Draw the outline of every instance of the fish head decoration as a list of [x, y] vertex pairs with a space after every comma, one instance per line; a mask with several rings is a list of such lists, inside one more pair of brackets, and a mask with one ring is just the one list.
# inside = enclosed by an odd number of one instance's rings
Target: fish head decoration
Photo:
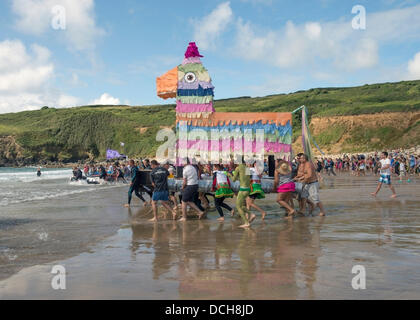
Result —
[[213, 106], [214, 90], [211, 79], [208, 72], [202, 64], [200, 58], [202, 57], [199, 52], [195, 42], [191, 42], [188, 47], [182, 64], [169, 71], [157, 79], [157, 95], [163, 99], [176, 98], [176, 110], [177, 116], [184, 118], [206, 118], [215, 111]]

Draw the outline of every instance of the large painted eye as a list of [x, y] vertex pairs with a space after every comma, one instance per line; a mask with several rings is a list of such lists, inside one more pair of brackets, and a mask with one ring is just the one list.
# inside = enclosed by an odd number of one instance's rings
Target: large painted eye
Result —
[[196, 81], [196, 76], [193, 72], [189, 72], [185, 74], [184, 78], [187, 83], [192, 83]]

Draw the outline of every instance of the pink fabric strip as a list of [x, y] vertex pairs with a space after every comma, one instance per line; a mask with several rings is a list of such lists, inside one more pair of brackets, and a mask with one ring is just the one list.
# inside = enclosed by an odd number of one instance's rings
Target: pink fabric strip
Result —
[[243, 150], [245, 153], [249, 152], [258, 153], [263, 151], [268, 152], [280, 153], [281, 152], [286, 153], [291, 152], [291, 145], [275, 142], [271, 142], [265, 141], [264, 143], [255, 141], [245, 141], [245, 143], [239, 139], [235, 140], [229, 139], [217, 141], [213, 140], [204, 141], [206, 140], [199, 141], [189, 140], [179, 140], [176, 145], [177, 149], [184, 149], [182, 150], [193, 149], [203, 151], [213, 151], [228, 152], [232, 151], [235, 152]]
[[192, 57], [188, 58], [185, 58], [182, 63], [182, 65], [184, 65], [194, 63], [201, 63], [200, 57]]
[[185, 104], [178, 100], [177, 103], [176, 112], [179, 113], [185, 113], [204, 112], [215, 112], [215, 110], [213, 106], [213, 103], [205, 104]]

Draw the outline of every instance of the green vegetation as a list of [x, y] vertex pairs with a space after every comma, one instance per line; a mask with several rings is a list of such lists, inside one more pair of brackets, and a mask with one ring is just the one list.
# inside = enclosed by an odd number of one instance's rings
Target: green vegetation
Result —
[[[30, 158], [34, 161], [44, 160], [57, 161], [72, 161], [89, 158], [104, 158], [107, 148], [112, 148], [131, 156], [152, 156], [161, 142], [156, 142], [156, 132], [163, 127], [175, 128], [175, 105], [162, 105], [158, 106], [130, 107], [126, 106], [89, 106], [65, 109], [58, 109], [44, 106], [42, 110], [0, 115], [0, 137], [12, 136], [23, 149], [23, 157]], [[420, 110], [420, 81], [410, 81], [406, 82], [378, 84], [351, 88], [330, 88], [314, 89], [293, 93], [254, 98], [247, 97], [219, 100], [215, 102], [216, 111], [223, 112], [290, 112], [302, 105], [307, 105], [309, 117], [326, 117], [340, 115], [349, 115], [370, 114], [382, 112], [403, 112]], [[395, 142], [395, 137], [407, 136], [407, 130], [420, 130], [417, 122], [412, 128], [397, 128], [391, 127], [368, 129], [362, 127], [353, 129], [350, 140], [346, 142], [346, 148], [363, 145], [367, 148], [384, 147], [391, 141]], [[333, 126], [315, 137], [321, 146], [337, 143], [345, 132], [346, 128]], [[294, 139], [300, 134], [300, 114], [294, 114]], [[120, 142], [125, 142], [125, 147], [120, 147]], [[412, 143], [411, 138], [403, 143]], [[378, 136], [383, 139], [377, 141]]]
[[342, 126], [335, 125], [328, 128], [320, 134], [316, 136], [315, 137], [315, 141], [316, 140], [318, 144], [325, 146], [326, 145], [334, 144], [338, 142], [339, 142], [343, 135], [346, 131], [346, 128]]

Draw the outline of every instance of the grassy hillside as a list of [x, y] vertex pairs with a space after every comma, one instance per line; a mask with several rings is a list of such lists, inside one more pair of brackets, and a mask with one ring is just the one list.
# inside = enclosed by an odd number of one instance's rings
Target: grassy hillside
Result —
[[[12, 154], [16, 158], [27, 158], [34, 162], [39, 160], [60, 161], [72, 161], [85, 158], [103, 158], [107, 148], [114, 148], [131, 156], [140, 156], [153, 155], [160, 143], [155, 141], [156, 132], [163, 127], [173, 127], [175, 120], [175, 105], [170, 105], [137, 107], [119, 106], [93, 106], [64, 109], [46, 108], [42, 110], [0, 115], [0, 137], [12, 137], [19, 147], [20, 152]], [[310, 118], [327, 118], [333, 116], [343, 116], [392, 112], [420, 111], [420, 81], [368, 85], [351, 88], [330, 88], [314, 89], [288, 94], [274, 95], [258, 98], [247, 97], [219, 100], [215, 102], [216, 111], [243, 112], [290, 112], [302, 105], [307, 105]], [[377, 129], [373, 128], [364, 130], [363, 126], [357, 129], [347, 144], [347, 149], [358, 148], [366, 142], [373, 142], [377, 134], [389, 135], [394, 143], [398, 143], [398, 137], [409, 132], [411, 128], [402, 128], [397, 126], [396, 128]], [[347, 129], [337, 126], [316, 134], [321, 146], [339, 142]], [[294, 124], [295, 138], [298, 134], [300, 122], [299, 115], [295, 115]], [[3, 152], [0, 156], [0, 162], [9, 157]], [[418, 121], [407, 125], [418, 128]], [[124, 142], [126, 147], [120, 148], [120, 142]], [[412, 143], [411, 140], [403, 143]]]

